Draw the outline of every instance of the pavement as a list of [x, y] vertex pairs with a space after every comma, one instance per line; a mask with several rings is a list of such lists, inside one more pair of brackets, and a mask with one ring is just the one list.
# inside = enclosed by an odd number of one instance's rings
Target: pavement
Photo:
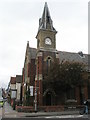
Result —
[[17, 118], [30, 117], [38, 117], [42, 116], [40, 117], [45, 116], [56, 116], [69, 115], [79, 115], [79, 110], [72, 110], [74, 111], [70, 110], [63, 111], [57, 112], [38, 112], [34, 113], [36, 112], [28, 113], [22, 112], [18, 112], [15, 110], [13, 110], [11, 106], [6, 102], [4, 107], [3, 110], [3, 118], [12, 118], [10, 117]]
[[71, 111], [73, 112], [69, 111], [67, 112], [65, 111], [61, 112], [44, 112], [30, 113], [20, 113], [16, 112], [18, 113], [15, 112], [13, 115], [13, 113], [9, 114], [6, 114], [2, 117], [5, 118], [18, 118], [31, 117], [39, 117], [52, 116], [56, 116], [69, 115], [79, 115], [79, 112], [77, 112]]
[[36, 112], [28, 113], [22, 112], [18, 112], [15, 110], [13, 110], [11, 106], [7, 103], [6, 102], [7, 106], [8, 107], [2, 108], [4, 109], [3, 112], [3, 117], [20, 117], [18, 118], [23, 117], [33, 117], [46, 116], [54, 116], [67, 115], [79, 115], [79, 111], [76, 110], [72, 111], [71, 110], [69, 111], [53, 112], [38, 112], [34, 113]]
[[60, 112], [41, 112], [33, 113], [35, 112], [31, 113], [22, 113], [21, 112], [20, 117], [33, 117], [46, 116], [55, 116], [68, 115], [78, 115], [79, 113], [79, 111], [62, 111]]

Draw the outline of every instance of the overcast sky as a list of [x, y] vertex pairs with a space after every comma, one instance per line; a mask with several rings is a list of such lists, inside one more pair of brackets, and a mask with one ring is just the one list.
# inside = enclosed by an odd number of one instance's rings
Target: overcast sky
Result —
[[88, 53], [88, 0], [46, 0], [48, 1], [42, 0], [0, 0], [0, 87], [7, 87], [9, 81], [11, 76], [15, 76], [19, 74], [22, 74], [22, 70], [24, 63], [25, 54], [27, 42], [28, 40], [31, 48], [32, 47], [36, 48], [37, 46], [36, 34], [37, 34], [39, 23], [39, 19], [42, 15], [43, 10], [45, 2], [47, 2], [52, 20], [53, 20], [53, 25], [58, 32], [56, 38], [56, 48], [61, 51], [76, 52], [83, 51], [83, 53]]

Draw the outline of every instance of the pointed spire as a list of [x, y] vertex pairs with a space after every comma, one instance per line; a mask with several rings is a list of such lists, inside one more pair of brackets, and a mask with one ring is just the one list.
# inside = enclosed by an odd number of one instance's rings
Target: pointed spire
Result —
[[42, 29], [49, 29], [53, 31], [56, 31], [53, 26], [53, 24], [49, 11], [48, 6], [46, 1], [45, 3], [44, 10], [42, 16], [42, 18], [40, 18], [39, 23], [39, 30]]

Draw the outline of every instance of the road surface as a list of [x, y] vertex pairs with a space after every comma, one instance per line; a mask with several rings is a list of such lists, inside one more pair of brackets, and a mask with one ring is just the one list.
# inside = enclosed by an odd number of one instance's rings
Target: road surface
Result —
[[4, 118], [1, 120], [90, 120], [87, 118]]

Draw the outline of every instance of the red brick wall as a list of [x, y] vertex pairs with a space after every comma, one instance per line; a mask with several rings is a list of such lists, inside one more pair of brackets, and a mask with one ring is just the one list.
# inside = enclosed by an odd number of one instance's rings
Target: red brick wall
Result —
[[88, 99], [88, 93], [87, 84], [84, 88], [84, 93], [85, 99]]
[[40, 106], [39, 109], [39, 111], [51, 112], [55, 112], [58, 111], [56, 112], [60, 111], [64, 111], [64, 106]]
[[30, 85], [34, 85], [35, 76], [36, 74], [36, 70], [35, 59], [31, 59], [30, 69], [29, 67], [30, 71], [29, 70], [30, 77]]
[[75, 91], [76, 99], [77, 100], [77, 104], [80, 104], [80, 91], [78, 86]]
[[24, 97], [24, 69], [23, 67], [22, 76], [22, 97]]
[[19, 112], [34, 112], [34, 107], [32, 106], [16, 106], [16, 110]]
[[39, 74], [42, 74], [42, 68], [43, 62], [42, 64], [43, 60], [42, 62], [42, 56], [39, 56], [38, 59], [38, 65], [39, 65], [37, 69], [39, 72]]

